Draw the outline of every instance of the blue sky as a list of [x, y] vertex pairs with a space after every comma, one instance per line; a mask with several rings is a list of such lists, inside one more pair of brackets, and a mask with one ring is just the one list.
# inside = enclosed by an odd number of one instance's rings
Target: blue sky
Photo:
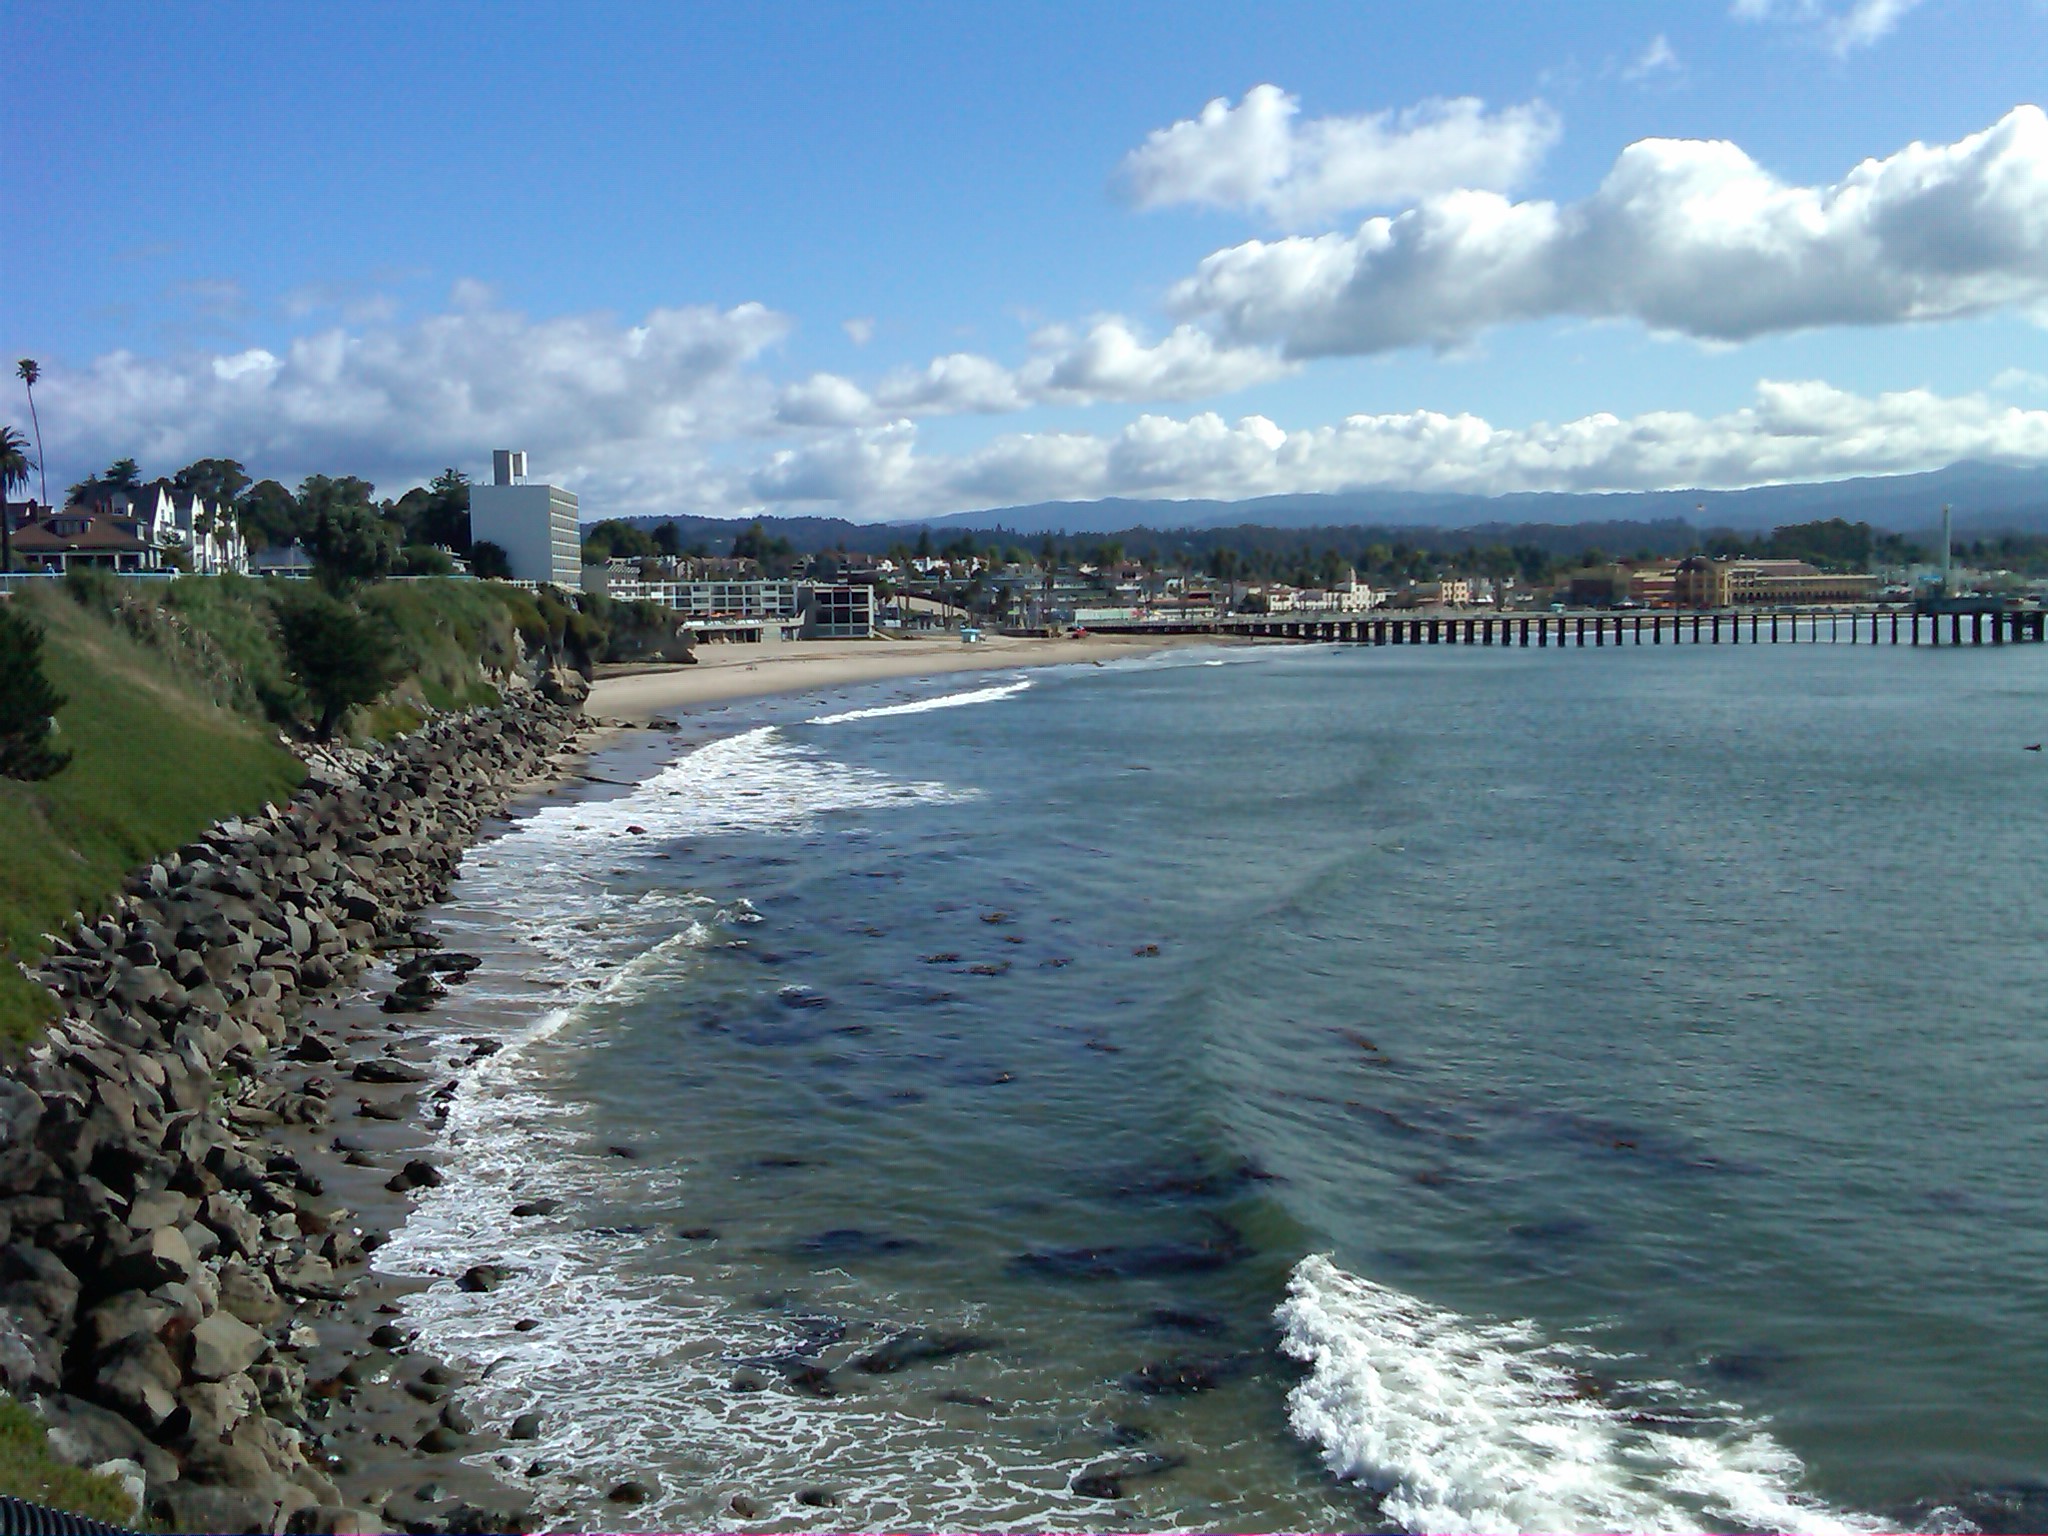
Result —
[[2039, 0], [1725, 0], [1699, 5], [683, 5], [8, 3], [0, 185], [8, 209], [0, 351], [42, 364], [38, 398], [53, 485], [128, 453], [153, 473], [219, 454], [289, 482], [311, 472], [362, 473], [388, 493], [511, 445], [582, 495], [587, 514], [820, 512], [868, 518], [1097, 495], [1230, 496], [1375, 485], [1490, 491], [1741, 484], [1930, 468], [1963, 457], [2048, 461], [2048, 7]]

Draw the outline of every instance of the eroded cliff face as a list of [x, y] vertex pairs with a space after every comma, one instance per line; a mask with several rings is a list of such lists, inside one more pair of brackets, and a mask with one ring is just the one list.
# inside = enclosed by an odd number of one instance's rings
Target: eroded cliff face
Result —
[[[375, 1515], [349, 1507], [308, 1443], [332, 1395], [309, 1394], [305, 1361], [313, 1337], [299, 1313], [342, 1297], [366, 1257], [365, 1234], [276, 1136], [281, 1127], [322, 1125], [339, 1086], [306, 1064], [336, 1067], [333, 1048], [299, 1022], [299, 1005], [348, 984], [381, 951], [430, 952], [436, 941], [413, 930], [413, 913], [447, 896], [464, 848], [519, 787], [539, 776], [587, 723], [552, 690], [523, 693], [505, 707], [437, 718], [387, 748], [311, 753], [309, 781], [288, 805], [217, 825], [198, 840], [132, 874], [113, 909], [59, 937], [38, 973], [64, 1010], [45, 1038], [0, 1078], [0, 1376], [50, 1424], [55, 1453], [124, 1478], [150, 1516], [177, 1530], [381, 1529]], [[447, 966], [419, 963], [392, 1008], [424, 1006]], [[363, 1083], [411, 1067], [369, 1056], [349, 1069]], [[507, 1529], [517, 1513], [469, 1511], [482, 1528]]]

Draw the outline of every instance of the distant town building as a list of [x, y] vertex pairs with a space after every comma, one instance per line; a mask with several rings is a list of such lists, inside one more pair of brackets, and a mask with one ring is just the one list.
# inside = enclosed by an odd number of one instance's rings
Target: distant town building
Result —
[[1807, 562], [1785, 559], [1714, 559], [1696, 555], [1678, 563], [1674, 571], [1674, 600], [1679, 607], [1717, 609], [1763, 606], [1870, 602], [1880, 585], [1877, 577], [1866, 574], [1823, 573]]
[[495, 450], [492, 483], [470, 487], [470, 518], [472, 542], [488, 542], [504, 549], [513, 579], [574, 589], [579, 585], [582, 569], [578, 498], [573, 492], [549, 484], [526, 484], [526, 455], [523, 451]]
[[806, 638], [833, 639], [866, 639], [874, 634], [876, 614], [873, 587], [860, 584], [816, 584], [803, 588], [800, 599], [804, 618], [802, 633]]
[[[877, 617], [874, 589], [866, 584], [775, 580], [752, 577], [715, 580], [647, 578], [640, 573], [640, 561], [614, 560], [582, 567], [582, 588], [624, 602], [647, 601], [672, 610], [703, 638], [867, 638], [874, 634]], [[727, 566], [752, 563], [724, 561]]]

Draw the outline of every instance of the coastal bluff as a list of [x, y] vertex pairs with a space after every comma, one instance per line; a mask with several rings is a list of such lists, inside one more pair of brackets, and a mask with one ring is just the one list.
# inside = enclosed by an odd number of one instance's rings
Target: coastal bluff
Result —
[[[350, 1074], [301, 1016], [303, 1005], [339, 995], [376, 957], [431, 956], [439, 941], [415, 929], [414, 913], [448, 897], [465, 847], [522, 786], [532, 783], [590, 724], [560, 687], [516, 690], [498, 706], [437, 715], [385, 746], [306, 750], [307, 779], [288, 803], [224, 822], [131, 874], [108, 908], [53, 935], [35, 976], [58, 1000], [60, 1017], [0, 1073], [0, 1383], [47, 1424], [52, 1454], [124, 1484], [140, 1517], [172, 1530], [325, 1532], [384, 1528], [377, 1514], [350, 1505], [317, 1456], [316, 1427], [340, 1394], [307, 1378], [313, 1318], [341, 1300], [376, 1240], [271, 1133], [328, 1123], [337, 1095], [385, 1070], [414, 1071], [382, 1056], [361, 1057]], [[519, 1512], [464, 1509], [449, 1528], [512, 1529]], [[421, 1005], [432, 983], [392, 1000], [394, 1011]]]

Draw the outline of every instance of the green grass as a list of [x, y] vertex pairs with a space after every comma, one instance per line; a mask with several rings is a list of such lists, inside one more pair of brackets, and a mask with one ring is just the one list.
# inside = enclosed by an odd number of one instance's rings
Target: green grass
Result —
[[515, 633], [521, 616], [507, 599], [524, 595], [492, 584], [447, 580], [384, 583], [360, 594], [363, 611], [382, 617], [391, 628], [399, 665], [408, 680], [394, 691], [394, 702], [437, 709], [458, 709], [500, 703], [499, 691], [484, 677], [485, 670], [509, 671], [519, 658]]
[[13, 598], [44, 627], [44, 670], [65, 699], [55, 743], [74, 754], [68, 767], [40, 784], [0, 780], [0, 1048], [15, 1048], [35, 1035], [52, 1011], [52, 999], [21, 975], [13, 962], [38, 955], [41, 935], [61, 927], [73, 912], [99, 909], [115, 894], [126, 871], [190, 840], [214, 821], [287, 798], [304, 774], [299, 764], [267, 730], [210, 701], [188, 671], [102, 614], [89, 611], [59, 591], [34, 590]]
[[0, 1395], [0, 1491], [38, 1504], [74, 1512], [105, 1523], [133, 1528], [137, 1512], [122, 1484], [59, 1461], [48, 1453], [46, 1428], [32, 1412], [10, 1398]]

